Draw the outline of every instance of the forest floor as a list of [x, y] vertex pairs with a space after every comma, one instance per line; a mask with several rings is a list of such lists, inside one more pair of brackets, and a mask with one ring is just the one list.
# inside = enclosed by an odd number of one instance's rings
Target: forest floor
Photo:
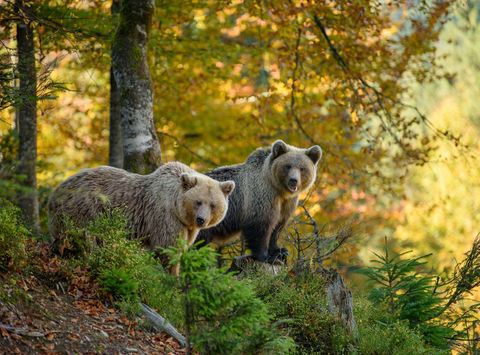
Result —
[[67, 279], [61, 270], [60, 261], [55, 258], [49, 258], [45, 251], [34, 263], [29, 276], [7, 275], [0, 275], [0, 354], [98, 354], [184, 354], [185, 352], [174, 339], [163, 333], [159, 333], [147, 327], [142, 319], [131, 320], [99, 296], [98, 286], [89, 278], [86, 272], [78, 268]]

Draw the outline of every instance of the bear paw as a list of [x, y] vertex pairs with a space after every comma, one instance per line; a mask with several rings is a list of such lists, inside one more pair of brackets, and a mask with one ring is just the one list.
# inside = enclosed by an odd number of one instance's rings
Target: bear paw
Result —
[[286, 263], [289, 253], [287, 249], [283, 248], [277, 248], [275, 249], [270, 251], [267, 260], [268, 263], [275, 264], [273, 263], [279, 262]]

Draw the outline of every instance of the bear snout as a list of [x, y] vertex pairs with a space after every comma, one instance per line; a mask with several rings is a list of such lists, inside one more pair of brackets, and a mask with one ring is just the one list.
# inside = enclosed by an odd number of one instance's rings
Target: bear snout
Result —
[[198, 227], [201, 227], [205, 225], [205, 219], [202, 217], [197, 217], [196, 219], [196, 223]]
[[299, 173], [298, 169], [292, 169], [289, 174], [286, 185], [287, 185], [288, 190], [291, 192], [297, 192], [299, 186], [300, 176], [300, 171]]
[[298, 187], [298, 180], [294, 178], [290, 178], [288, 182], [288, 186], [290, 189], [291, 190], [296, 191]]

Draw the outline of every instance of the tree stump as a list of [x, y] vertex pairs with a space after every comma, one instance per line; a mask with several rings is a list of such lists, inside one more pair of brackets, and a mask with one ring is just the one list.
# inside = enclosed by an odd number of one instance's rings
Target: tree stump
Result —
[[327, 297], [328, 308], [329, 312], [342, 322], [352, 336], [357, 337], [358, 333], [357, 327], [353, 312], [353, 300], [351, 292], [346, 286], [342, 277], [337, 271], [336, 269], [330, 269], [320, 268], [318, 271], [325, 277], [325, 289]]

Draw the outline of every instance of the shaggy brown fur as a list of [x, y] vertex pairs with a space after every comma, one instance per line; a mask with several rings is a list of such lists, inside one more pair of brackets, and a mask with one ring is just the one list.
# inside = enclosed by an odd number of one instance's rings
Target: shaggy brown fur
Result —
[[133, 174], [121, 169], [105, 166], [84, 170], [64, 181], [53, 193], [49, 202], [49, 224], [52, 235], [57, 242], [63, 239], [65, 231], [65, 216], [80, 226], [97, 217], [102, 213], [112, 208], [121, 208], [129, 219], [134, 236], [143, 240], [146, 245], [152, 249], [175, 245], [178, 236], [185, 238], [190, 246], [193, 243], [200, 229], [215, 226], [223, 219], [228, 208], [228, 197], [235, 187], [234, 181], [219, 182], [199, 173], [179, 162], [173, 162], [163, 165], [150, 175]]
[[230, 239], [240, 235], [245, 239], [254, 259], [261, 261], [273, 262], [278, 258], [285, 259], [288, 254], [286, 249], [277, 247], [277, 240], [278, 236], [297, 206], [299, 193], [309, 189], [315, 180], [316, 176], [317, 165], [322, 155], [321, 147], [315, 145], [307, 149], [303, 149], [288, 145], [280, 140], [274, 143], [270, 149], [258, 149], [251, 154], [245, 163], [218, 168], [205, 174], [219, 181], [234, 180], [236, 185], [235, 191], [230, 198], [230, 205], [225, 219], [215, 227], [203, 230], [199, 234], [199, 239], [216, 244], [223, 244]]

